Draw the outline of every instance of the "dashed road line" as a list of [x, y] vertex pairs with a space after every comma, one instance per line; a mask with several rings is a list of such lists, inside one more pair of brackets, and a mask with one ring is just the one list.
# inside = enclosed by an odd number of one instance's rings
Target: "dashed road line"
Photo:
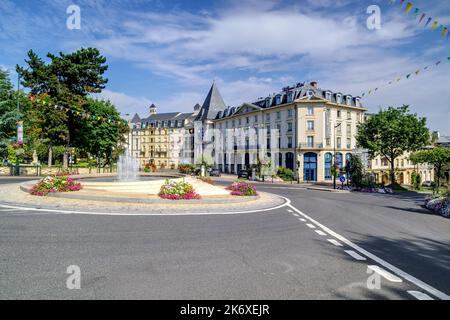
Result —
[[366, 258], [360, 255], [354, 251], [352, 250], [345, 250], [346, 253], [355, 259], [359, 261], [363, 261], [367, 260]]
[[309, 224], [305, 224], [310, 228], [313, 229], [317, 228], [312, 224], [308, 223]]
[[304, 218], [299, 218], [299, 221], [304, 222], [308, 221], [304, 219], [302, 219]]
[[419, 300], [435, 300], [432, 298], [428, 295], [422, 292], [418, 291], [408, 290], [407, 292], [414, 297]]
[[322, 236], [325, 236], [328, 235], [324, 232], [320, 230], [315, 230], [316, 233]]
[[328, 241], [334, 245], [340, 247], [344, 246], [338, 241], [334, 239], [327, 239], [327, 241]]
[[372, 270], [382, 276], [386, 279], [392, 282], [401, 283], [402, 281], [402, 279], [389, 272], [382, 268], [376, 265], [369, 265], [368, 268]]
[[364, 249], [351, 241], [315, 220], [296, 208], [292, 205], [289, 199], [284, 197], [288, 202], [288, 206], [305, 218], [314, 223], [323, 230], [332, 236], [341, 241], [345, 244], [366, 257], [376, 262], [394, 273], [398, 276], [412, 283], [418, 287], [426, 291], [436, 297], [442, 300], [450, 300], [450, 296], [443, 292], [433, 287], [411, 275], [398, 268], [386, 261]]

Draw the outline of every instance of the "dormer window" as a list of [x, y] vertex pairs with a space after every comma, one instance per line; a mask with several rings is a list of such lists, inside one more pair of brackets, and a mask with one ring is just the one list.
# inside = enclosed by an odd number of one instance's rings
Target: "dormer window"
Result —
[[313, 95], [314, 94], [312, 90], [308, 90], [306, 94], [307, 96], [307, 97], [311, 98]]
[[337, 94], [336, 97], [336, 102], [339, 104], [343, 103], [342, 102], [342, 95], [341, 94]]
[[267, 108], [271, 107], [270, 106], [270, 98], [267, 98], [265, 102]]
[[325, 96], [327, 100], [331, 101], [331, 91], [330, 93], [329, 91], [325, 93]]
[[276, 98], [276, 105], [282, 104], [281, 103], [281, 95], [277, 95]]
[[293, 101], [293, 93], [291, 92], [290, 91], [287, 95], [287, 101], [288, 103]]
[[346, 99], [346, 103], [347, 105], [351, 105], [352, 96], [351, 98], [351, 96], [347, 96]]
[[356, 98], [355, 101], [356, 106], [359, 107], [361, 106], [360, 98]]

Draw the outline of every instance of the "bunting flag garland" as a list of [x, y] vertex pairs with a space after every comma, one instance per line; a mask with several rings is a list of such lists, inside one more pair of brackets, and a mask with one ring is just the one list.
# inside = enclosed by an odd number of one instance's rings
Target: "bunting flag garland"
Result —
[[[415, 71], [407, 74], [401, 77], [397, 77], [393, 80], [387, 81], [386, 85], [375, 87], [377, 88], [371, 89], [361, 94], [361, 97], [364, 97], [380, 90], [381, 89], [391, 85], [395, 82], [396, 83], [400, 82], [403, 78], [407, 80], [411, 79], [413, 75], [418, 76], [422, 73], [424, 73], [421, 71], [426, 71], [430, 69], [434, 66], [435, 67], [439, 67], [437, 66], [441, 65], [444, 60], [438, 60], [440, 61], [436, 61], [433, 65], [429, 65]], [[450, 56], [445, 59], [445, 60], [449, 62], [450, 62]]]
[[[417, 20], [418, 17], [418, 23], [419, 25], [424, 21], [426, 21], [424, 25], [425, 28], [427, 28], [433, 20], [433, 17], [429, 17], [425, 20], [427, 16], [427, 14], [421, 11], [419, 8], [415, 7], [414, 11], [414, 16]], [[437, 29], [438, 29], [439, 34], [440, 32], [443, 38], [447, 37], [449, 40], [450, 38], [450, 33], [448, 27], [442, 24], [441, 24], [436, 20], [434, 20], [434, 21], [431, 25], [431, 30], [433, 31]], [[407, 14], [410, 14], [414, 6], [412, 2], [407, 2], [406, 8], [405, 10]], [[395, 4], [396, 0], [389, 0], [389, 1], [392, 5]], [[400, 0], [399, 4], [403, 7], [404, 0]]]
[[58, 110], [65, 112], [66, 114], [70, 112], [75, 116], [77, 116], [84, 120], [89, 120], [101, 122], [106, 122], [112, 124], [120, 123], [122, 121], [125, 126], [129, 123], [122, 119], [118, 121], [113, 119], [109, 119], [105, 117], [97, 116], [82, 112], [73, 110], [56, 104], [53, 105], [49, 100], [47, 96], [42, 97], [37, 97], [30, 95], [29, 100], [37, 107], [41, 106], [46, 107], [44, 106], [52, 107], [56, 110], [60, 109]]

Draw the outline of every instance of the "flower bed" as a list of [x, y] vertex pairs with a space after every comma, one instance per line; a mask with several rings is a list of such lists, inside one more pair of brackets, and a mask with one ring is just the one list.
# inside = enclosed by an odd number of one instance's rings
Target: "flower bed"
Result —
[[442, 197], [438, 198], [428, 198], [425, 200], [425, 204], [426, 208], [432, 211], [445, 217], [450, 218], [450, 198], [445, 197]]
[[65, 176], [48, 176], [43, 179], [33, 186], [31, 193], [32, 195], [41, 196], [46, 196], [50, 193], [65, 192], [72, 192], [81, 190], [82, 188], [81, 184], [73, 179], [69, 177]]
[[256, 196], [258, 195], [255, 187], [251, 184], [244, 182], [236, 182], [226, 188], [227, 190], [231, 191], [231, 195], [238, 196]]
[[165, 184], [161, 186], [160, 191], [158, 195], [160, 198], [172, 200], [188, 200], [201, 199], [200, 195], [196, 193], [192, 185], [188, 183], [183, 181], [177, 182], [170, 182], [166, 180]]

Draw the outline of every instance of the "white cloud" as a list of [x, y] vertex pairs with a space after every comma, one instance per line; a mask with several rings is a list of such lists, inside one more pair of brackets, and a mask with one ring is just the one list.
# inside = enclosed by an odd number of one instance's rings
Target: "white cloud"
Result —
[[146, 116], [148, 112], [148, 108], [151, 104], [150, 100], [144, 97], [133, 97], [128, 95], [124, 93], [107, 90], [103, 90], [102, 93], [98, 94], [97, 97], [102, 99], [111, 101], [116, 106], [123, 116], [129, 115], [132, 116], [137, 113], [141, 116]]

